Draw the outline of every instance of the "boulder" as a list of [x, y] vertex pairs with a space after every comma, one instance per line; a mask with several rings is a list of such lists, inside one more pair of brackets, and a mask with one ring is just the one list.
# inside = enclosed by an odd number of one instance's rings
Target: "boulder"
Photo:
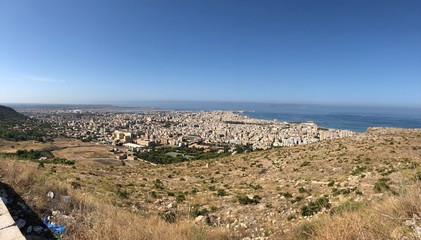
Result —
[[201, 215], [197, 216], [195, 219], [195, 223], [204, 223], [205, 221], [205, 216]]

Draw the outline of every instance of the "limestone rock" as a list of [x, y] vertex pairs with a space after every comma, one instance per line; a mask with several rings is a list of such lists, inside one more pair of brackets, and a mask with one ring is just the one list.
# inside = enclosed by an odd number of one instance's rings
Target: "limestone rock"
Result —
[[205, 216], [201, 215], [197, 216], [195, 219], [195, 223], [203, 223], [205, 220]]

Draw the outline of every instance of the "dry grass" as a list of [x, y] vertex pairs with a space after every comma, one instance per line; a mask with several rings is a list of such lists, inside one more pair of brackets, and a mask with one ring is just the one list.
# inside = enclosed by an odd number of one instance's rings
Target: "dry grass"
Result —
[[111, 206], [102, 206], [95, 212], [90, 214], [83, 219], [82, 223], [72, 229], [68, 234], [68, 239], [155, 239], [203, 239], [231, 239], [227, 232], [218, 229], [214, 230], [202, 225], [192, 225], [191, 223], [181, 222], [173, 224], [167, 223], [156, 217], [142, 217], [137, 214], [128, 212]]
[[421, 189], [419, 184], [415, 184], [404, 189], [400, 196], [392, 196], [387, 198], [383, 201], [377, 202], [362, 208], [355, 211], [346, 211], [337, 215], [325, 215], [317, 219], [300, 224], [288, 237], [291, 239], [305, 239], [328, 240], [373, 239], [371, 240], [384, 239], [419, 239], [420, 236], [416, 236], [414, 231], [408, 223], [413, 219], [418, 220], [418, 227], [421, 222], [418, 216], [421, 216], [421, 208], [420, 204], [421, 194]]
[[0, 139], [0, 152], [5, 153], [14, 153], [18, 150], [50, 150], [57, 157], [70, 159], [89, 162], [91, 160], [96, 160], [100, 159], [109, 160], [114, 160], [115, 156], [109, 152], [110, 146], [108, 146], [91, 142], [83, 142], [71, 139], [61, 139], [59, 138], [54, 140], [54, 142], [48, 142], [44, 143], [32, 141], [19, 141], [21, 142], [8, 141]]
[[[68, 229], [62, 239], [99, 239], [103, 240], [128, 239], [149, 239], [147, 240], [160, 239], [233, 239], [228, 232], [220, 228], [213, 228], [203, 225], [197, 225], [190, 222], [177, 221], [175, 224], [168, 223], [156, 216], [145, 216], [116, 207], [102, 203], [88, 194], [71, 189], [65, 182], [57, 182], [50, 178], [48, 171], [37, 169], [35, 164], [26, 162], [21, 162], [10, 160], [1, 160], [0, 171], [1, 181], [13, 187], [15, 191], [21, 194], [22, 198], [27, 200], [31, 207], [35, 207], [37, 212], [41, 218], [46, 215], [52, 210], [58, 210], [73, 218], [65, 223]], [[51, 201], [47, 200], [45, 194], [49, 191], [53, 191], [56, 195], [55, 200]], [[71, 195], [71, 202], [64, 202], [60, 200], [62, 195]]]
[[31, 150], [29, 149], [39, 150], [44, 149], [44, 148], [53, 146], [53, 144], [49, 143], [45, 143], [30, 141], [23, 141], [17, 142], [0, 139], [0, 152], [7, 153], [15, 153], [17, 149], [26, 149]]
[[[49, 212], [52, 204], [44, 199], [48, 190], [72, 196], [72, 203], [61, 207], [65, 213], [75, 217], [77, 221], [70, 227], [66, 237], [76, 239], [167, 239], [224, 239], [232, 235], [238, 237], [267, 236], [271, 239], [285, 239], [287, 233], [296, 239], [383, 239], [411, 233], [410, 228], [398, 221], [378, 215], [384, 213], [394, 217], [410, 216], [414, 212], [419, 212], [414, 203], [404, 203], [410, 199], [416, 200], [417, 196], [405, 198], [393, 196], [396, 191], [404, 195], [403, 190], [414, 183], [414, 176], [421, 172], [421, 130], [373, 130], [358, 137], [319, 142], [314, 144], [240, 154], [224, 158], [155, 166], [139, 161], [130, 161], [130, 165], [118, 166], [119, 161], [113, 160], [117, 165], [109, 166], [89, 160], [76, 161], [75, 168], [63, 166], [46, 165], [45, 169], [36, 169], [35, 163], [6, 160], [0, 160], [0, 175], [18, 192], [42, 214]], [[300, 211], [302, 207], [322, 196], [327, 196], [333, 208], [341, 207], [347, 202], [366, 204], [371, 207], [350, 208], [343, 214], [328, 215], [324, 209], [312, 217], [303, 217]], [[209, 214], [219, 220], [212, 222], [211, 226], [195, 225], [191, 210], [195, 205], [208, 209]], [[161, 220], [162, 209], [171, 203], [176, 203], [174, 210], [177, 216], [177, 223], [171, 224]], [[68, 140], [68, 151], [73, 154], [86, 153], [88, 144]], [[262, 197], [259, 204], [241, 205], [236, 197], [243, 194]], [[390, 179], [380, 193], [375, 187], [378, 181], [385, 178]], [[386, 202], [398, 201], [383, 211], [382, 205], [372, 205], [378, 201]], [[56, 146], [66, 146], [66, 141], [57, 139]], [[224, 190], [227, 196], [218, 196], [218, 190]], [[179, 195], [185, 195], [185, 201], [176, 201]], [[79, 189], [71, 189], [72, 183], [79, 184]], [[298, 225], [302, 226], [297, 230], [292, 230]], [[16, 167], [9, 166], [13, 162]], [[228, 233], [220, 229], [227, 229]]]

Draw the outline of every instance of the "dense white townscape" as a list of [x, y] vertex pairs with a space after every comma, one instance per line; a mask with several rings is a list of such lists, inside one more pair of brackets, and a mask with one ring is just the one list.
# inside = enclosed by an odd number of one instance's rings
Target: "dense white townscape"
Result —
[[289, 146], [297, 144], [306, 144], [322, 140], [352, 136], [357, 133], [347, 130], [328, 129], [320, 128], [313, 122], [295, 123], [262, 120], [249, 118], [232, 111], [205, 111], [197, 112], [175, 111], [154, 111], [135, 113], [100, 112], [76, 110], [39, 110], [27, 113], [54, 127], [61, 136], [81, 139], [85, 141], [97, 141], [107, 144], [135, 143], [144, 147], [152, 145], [165, 145], [180, 146], [184, 145], [205, 146], [222, 146], [247, 145], [255, 149], [267, 149], [272, 147]]

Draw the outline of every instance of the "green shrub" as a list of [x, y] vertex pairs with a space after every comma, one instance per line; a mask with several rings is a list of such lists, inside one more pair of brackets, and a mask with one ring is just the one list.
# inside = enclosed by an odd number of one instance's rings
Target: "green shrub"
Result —
[[341, 189], [336, 188], [332, 188], [332, 192], [333, 196], [336, 196], [341, 194], [343, 195], [347, 195], [356, 190], [357, 188], [355, 187], [353, 188], [339, 188]]
[[356, 166], [351, 173], [351, 175], [355, 176], [360, 174], [364, 172], [366, 169], [366, 167], [364, 166]]
[[249, 198], [249, 197], [243, 194], [244, 195], [238, 195], [237, 198], [239, 203], [243, 205], [253, 204], [257, 204], [260, 203], [261, 198], [259, 196], [255, 195], [254, 194], [253, 198]]
[[125, 191], [126, 190], [121, 190], [119, 189], [116, 193], [118, 197], [122, 198], [127, 199], [129, 195], [129, 192]]
[[164, 185], [163, 184], [160, 180], [161, 179], [156, 179], [153, 183], [154, 187], [157, 189], [163, 190], [164, 189]]
[[298, 189], [299, 193], [308, 193], [308, 189], [307, 191], [304, 187], [301, 187]]
[[151, 191], [150, 193], [149, 191], [149, 195], [153, 198], [158, 198], [158, 196], [156, 192], [155, 191]]
[[225, 190], [223, 189], [219, 189], [217, 192], [217, 196], [227, 196], [227, 194]]
[[334, 186], [335, 181], [334, 180], [330, 180], [327, 186], [331, 187]]
[[385, 191], [390, 190], [390, 188], [389, 184], [390, 178], [380, 178], [382, 179], [378, 179], [378, 180], [374, 185], [374, 190], [376, 193], [380, 193]]
[[40, 169], [44, 168], [45, 167], [43, 162], [41, 162], [39, 163], [37, 168]]
[[309, 161], [305, 161], [299, 166], [302, 167], [309, 166], [311, 163]]
[[176, 197], [176, 201], [178, 202], [182, 202], [186, 200], [186, 196], [182, 193], [178, 194]]
[[319, 198], [315, 201], [313, 202], [309, 202], [305, 207], [304, 205], [301, 209], [301, 215], [304, 216], [311, 216], [318, 212], [324, 208], [329, 208], [330, 206], [330, 204], [328, 198], [324, 196], [324, 197]]
[[291, 200], [291, 203], [295, 204], [294, 203], [302, 201], [304, 198], [303, 196], [296, 196], [295, 198]]
[[292, 198], [292, 194], [288, 192], [284, 192], [280, 194], [287, 199]]
[[161, 215], [161, 218], [165, 220], [166, 222], [171, 223], [175, 223], [176, 219], [176, 214], [172, 211], [168, 211]]
[[46, 163], [57, 164], [69, 165], [73, 165], [75, 164], [75, 160], [70, 160], [63, 158], [55, 158], [51, 160], [47, 160], [43, 161]]
[[249, 184], [250, 187], [255, 190], [263, 189], [263, 187], [262, 186], [258, 184], [254, 185], [253, 184]]

